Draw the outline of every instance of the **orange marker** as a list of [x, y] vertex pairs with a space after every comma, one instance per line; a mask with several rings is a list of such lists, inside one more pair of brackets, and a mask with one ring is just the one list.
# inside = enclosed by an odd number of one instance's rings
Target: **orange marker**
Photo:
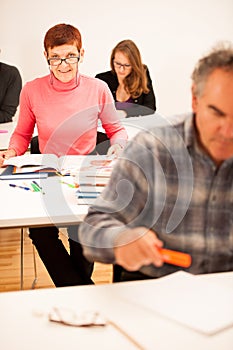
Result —
[[185, 253], [180, 252], [161, 248], [159, 250], [162, 255], [164, 262], [165, 262], [169, 264], [175, 265], [187, 268], [188, 267], [190, 267], [191, 263], [192, 260], [190, 255]]

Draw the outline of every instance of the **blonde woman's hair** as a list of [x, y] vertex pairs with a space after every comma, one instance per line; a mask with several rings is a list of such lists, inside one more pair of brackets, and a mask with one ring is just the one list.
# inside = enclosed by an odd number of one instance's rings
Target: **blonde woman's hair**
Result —
[[124, 80], [125, 88], [132, 98], [137, 98], [143, 93], [148, 93], [149, 91], [147, 84], [148, 84], [147, 73], [146, 75], [147, 67], [142, 63], [140, 51], [132, 40], [123, 40], [116, 45], [112, 51], [110, 61], [112, 71], [116, 74], [114, 66], [114, 61], [116, 52], [120, 52], [124, 54], [128, 59], [132, 68], [130, 73]]

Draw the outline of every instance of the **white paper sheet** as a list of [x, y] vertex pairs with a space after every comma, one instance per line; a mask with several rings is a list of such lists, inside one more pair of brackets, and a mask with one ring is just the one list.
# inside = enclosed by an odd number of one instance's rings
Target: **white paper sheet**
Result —
[[145, 290], [138, 285], [137, 288], [132, 289], [132, 294], [128, 289], [127, 294], [129, 300], [155, 311], [163, 316], [178, 322], [195, 330], [209, 335], [213, 334], [233, 325], [233, 289], [216, 284], [213, 282], [204, 281], [188, 273], [180, 271], [154, 281], [149, 289]]

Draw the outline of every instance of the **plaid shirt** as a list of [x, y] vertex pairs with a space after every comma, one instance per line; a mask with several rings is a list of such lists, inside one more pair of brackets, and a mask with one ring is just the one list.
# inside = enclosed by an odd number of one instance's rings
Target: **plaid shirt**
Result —
[[[164, 243], [165, 248], [177, 250], [192, 254], [192, 265], [186, 271], [195, 274], [233, 270], [233, 158], [226, 160], [217, 168], [213, 161], [202, 150], [198, 145], [192, 115], [185, 115], [183, 121], [174, 125], [157, 127], [149, 131], [139, 133], [127, 146], [123, 154], [114, 167], [110, 181], [108, 185], [96, 202], [89, 210], [88, 214], [79, 231], [79, 238], [84, 247], [84, 253], [91, 260], [107, 263], [114, 263], [114, 253], [113, 248], [120, 233], [128, 227], [145, 226], [154, 230], [158, 236]], [[153, 265], [143, 266], [140, 271], [152, 277], [159, 277], [183, 269], [176, 266], [165, 264], [160, 269]]]

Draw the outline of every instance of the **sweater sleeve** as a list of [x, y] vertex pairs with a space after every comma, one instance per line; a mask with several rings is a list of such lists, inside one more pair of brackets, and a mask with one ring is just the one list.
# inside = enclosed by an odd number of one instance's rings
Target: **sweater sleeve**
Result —
[[117, 113], [117, 111], [115, 107], [113, 98], [108, 86], [104, 82], [103, 86], [103, 90], [101, 96], [101, 101], [100, 103], [101, 107], [101, 111], [99, 115], [102, 125], [105, 130], [107, 135], [110, 140], [111, 144], [114, 144], [119, 143], [123, 148], [126, 144], [128, 137], [127, 133], [124, 127], [121, 123], [121, 121]]
[[17, 155], [21, 155], [25, 153], [27, 150], [34, 130], [35, 122], [35, 118], [33, 113], [30, 107], [30, 104], [27, 91], [28, 89], [28, 84], [26, 84], [23, 88], [21, 93], [20, 100], [20, 112], [18, 122], [14, 132], [13, 133], [10, 140], [9, 147], [10, 148], [15, 150], [17, 154]]

